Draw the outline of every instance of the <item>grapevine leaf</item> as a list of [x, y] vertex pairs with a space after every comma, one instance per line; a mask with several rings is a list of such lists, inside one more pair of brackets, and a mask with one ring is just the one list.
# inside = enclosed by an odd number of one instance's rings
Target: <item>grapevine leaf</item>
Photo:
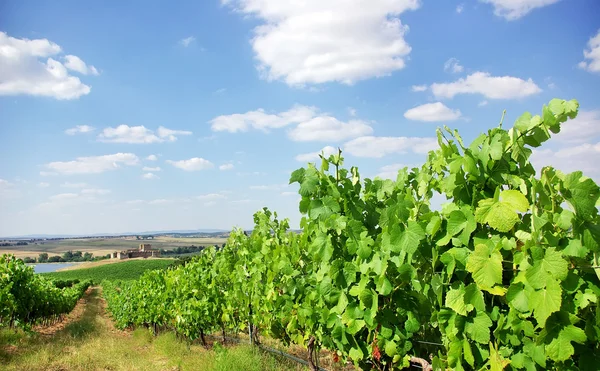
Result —
[[475, 247], [475, 251], [468, 256], [466, 268], [471, 274], [474, 280], [481, 289], [488, 291], [496, 284], [500, 284], [502, 281], [502, 256], [500, 252], [494, 251], [484, 244], [480, 244]]
[[409, 254], [413, 254], [417, 249], [421, 240], [425, 239], [425, 232], [421, 226], [417, 222], [409, 221], [408, 223], [408, 227], [402, 232], [398, 246], [393, 246], [391, 250], [397, 252], [404, 251]]
[[473, 368], [474, 364], [475, 360], [468, 340], [464, 338], [463, 343], [463, 355], [466, 362]]
[[304, 173], [301, 182], [299, 191], [300, 195], [305, 196], [309, 196], [315, 192], [317, 188], [319, 183], [319, 179], [317, 170], [313, 167], [309, 167]]
[[585, 258], [589, 252], [589, 251], [586, 247], [582, 245], [581, 241], [578, 239], [574, 239], [569, 241], [568, 245], [562, 251], [563, 254], [568, 256], [572, 256], [581, 258]]
[[460, 210], [456, 210], [451, 212], [448, 218], [447, 231], [447, 235], [453, 236], [459, 233], [466, 227], [467, 223], [467, 218]]
[[395, 342], [393, 341], [386, 341], [384, 350], [385, 352], [388, 356], [392, 357], [397, 354], [397, 346]]
[[465, 331], [467, 335], [473, 340], [482, 344], [488, 343], [490, 339], [490, 328], [493, 324], [491, 320], [488, 315], [484, 312], [477, 312], [477, 315], [473, 318], [469, 318], [465, 325]]
[[301, 183], [304, 177], [305, 170], [304, 168], [300, 168], [292, 172], [290, 179], [289, 184], [291, 184], [295, 182]]
[[519, 311], [524, 313], [529, 312], [529, 303], [528, 298], [525, 292], [525, 286], [521, 282], [511, 284], [506, 294], [506, 297], [508, 301], [513, 307]]
[[587, 340], [587, 336], [583, 330], [573, 325], [569, 325], [559, 329], [557, 335], [546, 347], [546, 353], [549, 358], [557, 362], [567, 361], [574, 353], [574, 348], [571, 343], [574, 342], [582, 344]]
[[376, 289], [378, 293], [384, 296], [388, 296], [392, 289], [392, 286], [389, 280], [386, 276], [382, 276], [378, 278], [377, 283]]
[[465, 289], [464, 301], [467, 305], [471, 305], [475, 309], [478, 311], [485, 311], [485, 305], [483, 293], [479, 289], [476, 284], [469, 284]]
[[529, 204], [526, 198], [520, 191], [514, 190], [505, 190], [500, 193], [501, 200], [497, 201], [492, 198], [485, 199], [480, 201], [475, 212], [475, 217], [476, 221], [482, 224], [488, 223], [493, 228], [501, 232], [508, 232], [520, 219], [517, 211], [524, 212], [529, 208]]
[[560, 308], [562, 300], [561, 296], [562, 290], [558, 282], [553, 279], [549, 279], [545, 288], [532, 292], [529, 296], [529, 300], [530, 306], [533, 306], [533, 315], [540, 327], [544, 326], [547, 318], [553, 313], [558, 311]]
[[596, 185], [592, 179], [584, 177], [581, 171], [577, 171], [567, 175], [564, 180], [564, 185], [566, 190], [563, 194], [566, 200], [572, 205], [575, 210], [575, 212], [582, 220], [591, 221], [595, 215], [597, 215], [596, 203], [600, 196], [600, 188]]
[[467, 306], [464, 299], [465, 293], [465, 287], [461, 287], [458, 289], [450, 289], [446, 295], [445, 306], [452, 309], [459, 314], [466, 316], [468, 313]]
[[527, 112], [526, 112], [520, 116], [515, 122], [514, 124], [514, 128], [518, 129], [520, 132], [524, 132], [528, 130], [530, 128], [531, 116], [532, 118], [531, 113]]
[[543, 259], [535, 261], [534, 265], [532, 267], [528, 268], [525, 275], [530, 285], [537, 289], [542, 288], [551, 276], [560, 280], [565, 279], [568, 273], [568, 264], [560, 252], [556, 251], [554, 247], [546, 249]]

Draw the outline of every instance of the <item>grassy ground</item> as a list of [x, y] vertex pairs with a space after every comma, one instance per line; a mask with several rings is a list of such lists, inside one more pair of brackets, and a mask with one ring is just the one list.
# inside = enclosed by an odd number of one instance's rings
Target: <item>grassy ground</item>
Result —
[[143, 272], [149, 269], [163, 269], [172, 264], [176, 260], [170, 259], [138, 259], [134, 260], [127, 260], [123, 261], [113, 260], [114, 264], [105, 264], [83, 269], [77, 269], [41, 274], [47, 278], [69, 280], [77, 279], [81, 280], [90, 279], [95, 283], [100, 283], [103, 279], [112, 280], [133, 280], [139, 278]]
[[47, 335], [28, 335], [24, 333], [5, 330], [0, 332], [0, 369], [7, 370], [166, 370], [262, 371], [305, 370], [296, 364], [275, 357], [244, 345], [208, 350], [198, 345], [188, 345], [177, 340], [171, 332], [154, 337], [146, 330], [140, 329], [133, 332], [124, 332], [115, 329], [104, 311], [104, 304], [97, 287], [85, 296], [87, 301], [79, 318], [55, 333]]
[[153, 248], [169, 250], [181, 246], [188, 246], [193, 245], [198, 246], [221, 245], [227, 241], [223, 238], [175, 238], [159, 236], [153, 240], [147, 240], [141, 241], [134, 238], [112, 238], [102, 239], [98, 238], [84, 239], [72, 239], [44, 241], [24, 246], [18, 246], [0, 247], [0, 255], [6, 253], [10, 253], [22, 258], [28, 256], [36, 259], [39, 253], [46, 252], [50, 255], [61, 255], [65, 252], [70, 250], [75, 251], [89, 252], [94, 254], [94, 256], [99, 256], [118, 251], [137, 248], [140, 243], [150, 243]]

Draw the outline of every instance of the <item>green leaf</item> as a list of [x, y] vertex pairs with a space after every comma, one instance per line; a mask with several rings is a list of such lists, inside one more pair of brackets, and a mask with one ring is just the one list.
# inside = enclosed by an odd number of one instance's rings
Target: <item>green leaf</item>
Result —
[[309, 167], [304, 173], [301, 183], [299, 191], [300, 195], [305, 196], [309, 196], [314, 193], [317, 189], [319, 182], [319, 178], [317, 170], [313, 167], [309, 165]]
[[475, 360], [468, 340], [464, 338], [463, 343], [463, 356], [466, 362], [473, 368], [474, 364]]
[[561, 296], [562, 294], [562, 290], [558, 282], [551, 278], [547, 283], [545, 288], [532, 292], [529, 296], [529, 300], [530, 306], [533, 306], [533, 315], [537, 322], [539, 327], [544, 327], [546, 320], [551, 314], [560, 310], [562, 300]]
[[511, 284], [506, 294], [506, 298], [511, 305], [517, 310], [521, 312], [525, 313], [530, 311], [529, 307], [529, 303], [527, 295], [525, 291], [525, 286], [521, 282]]
[[531, 286], [537, 289], [544, 287], [551, 277], [561, 280], [565, 279], [568, 273], [568, 262], [563, 258], [561, 253], [557, 251], [554, 247], [550, 247], [545, 252], [543, 259], [535, 261], [533, 266], [527, 269], [525, 275], [528, 282]]
[[570, 240], [568, 245], [562, 250], [562, 254], [564, 255], [577, 257], [581, 258], [585, 258], [589, 252], [589, 251], [586, 247], [582, 245], [581, 241], [578, 239], [573, 239], [575, 240]]
[[517, 212], [524, 212], [528, 210], [529, 204], [525, 196], [520, 191], [514, 190], [505, 190], [500, 193], [500, 200], [496, 201], [492, 198], [485, 199], [480, 201], [475, 212], [475, 217], [476, 221], [482, 224], [488, 223], [493, 228], [501, 232], [507, 232], [512, 229], [515, 224], [521, 220]]
[[397, 346], [395, 342], [393, 341], [386, 341], [384, 349], [385, 353], [389, 356], [392, 357], [397, 354]]
[[465, 292], [464, 299], [465, 304], [470, 305], [478, 311], [485, 311], [485, 305], [483, 293], [479, 289], [476, 284], [470, 284], [465, 288]]
[[561, 328], [557, 335], [546, 347], [546, 353], [549, 358], [557, 362], [567, 361], [574, 353], [574, 349], [571, 343], [574, 342], [582, 344], [587, 340], [587, 336], [583, 330], [573, 325], [568, 325], [568, 326]]
[[584, 177], [581, 171], [576, 171], [566, 176], [564, 180], [564, 186], [568, 190], [562, 193], [568, 203], [572, 205], [575, 210], [576, 215], [582, 219], [590, 222], [598, 212], [595, 205], [600, 197], [600, 188], [596, 185], [592, 179]]
[[398, 252], [403, 251], [409, 254], [414, 254], [419, 246], [420, 241], [424, 239], [426, 235], [424, 230], [418, 223], [413, 221], [408, 221], [408, 227], [401, 234], [399, 244], [392, 247], [392, 251]]
[[354, 347], [350, 349], [349, 354], [350, 358], [355, 361], [359, 361], [363, 359], [364, 358], [364, 354], [361, 348], [359, 347]]
[[392, 289], [392, 286], [389, 280], [386, 276], [382, 276], [377, 279], [377, 282], [376, 289], [378, 293], [384, 296], [386, 296], [390, 294]]
[[290, 179], [289, 184], [291, 184], [295, 182], [301, 183], [304, 177], [305, 170], [304, 168], [300, 168], [292, 172]]
[[490, 328], [493, 324], [491, 319], [489, 317], [485, 312], [477, 312], [477, 315], [473, 318], [471, 316], [465, 324], [465, 331], [467, 335], [473, 340], [479, 343], [483, 344], [487, 344], [490, 340]]
[[468, 256], [467, 261], [466, 269], [471, 273], [474, 280], [481, 289], [488, 291], [496, 284], [502, 283], [502, 257], [501, 253], [492, 249], [486, 245], [480, 244], [475, 247], [475, 251]]
[[528, 112], [526, 112], [520, 116], [515, 122], [513, 127], [517, 129], [521, 132], [525, 132], [526, 131], [530, 128], [530, 124], [532, 115]]
[[460, 210], [456, 210], [451, 212], [448, 218], [447, 231], [447, 235], [453, 236], [459, 233], [466, 227], [467, 223], [467, 218]]
[[567, 230], [571, 228], [574, 215], [570, 210], [564, 209], [563, 209], [560, 214], [554, 214], [554, 221], [556, 225], [564, 230]]
[[452, 309], [459, 314], [464, 315], [462, 316], [467, 316], [468, 313], [467, 306], [464, 299], [465, 293], [465, 288], [461, 286], [459, 289], [450, 289], [446, 295], [445, 306]]

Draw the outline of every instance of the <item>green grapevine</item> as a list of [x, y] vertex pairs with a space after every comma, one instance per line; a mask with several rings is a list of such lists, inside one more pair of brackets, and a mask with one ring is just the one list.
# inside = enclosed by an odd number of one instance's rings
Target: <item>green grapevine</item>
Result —
[[34, 274], [33, 268], [26, 265], [22, 260], [10, 255], [4, 254], [0, 259], [0, 326], [22, 327], [27, 328], [33, 324], [43, 322], [47, 323], [58, 320], [61, 315], [70, 312], [90, 285], [90, 281], [80, 282], [54, 282]]
[[[285, 342], [325, 348], [362, 368], [384, 370], [407, 367], [412, 355], [429, 360], [434, 369], [593, 370], [600, 360], [600, 217], [598, 213], [600, 187], [578, 171], [566, 174], [547, 166], [537, 175], [529, 159], [533, 151], [561, 130], [561, 125], [578, 114], [578, 102], [553, 99], [536, 117], [525, 112], [509, 131], [496, 126], [466, 146], [458, 133], [445, 127], [437, 130], [439, 149], [429, 152], [426, 162], [418, 168], [400, 170], [396, 180], [361, 179], [357, 167], [344, 168], [341, 153], [321, 159], [320, 168], [312, 164], [293, 172], [289, 183], [299, 183], [301, 222], [301, 234], [290, 232], [288, 222], [265, 208], [254, 215], [255, 227], [249, 236], [235, 229], [223, 250], [209, 249], [183, 267], [148, 273], [134, 284], [106, 285], [105, 293], [113, 316], [119, 327], [149, 325], [171, 328], [191, 340], [211, 331], [245, 331], [247, 326]], [[431, 198], [438, 194], [447, 200], [439, 211], [431, 209]]]

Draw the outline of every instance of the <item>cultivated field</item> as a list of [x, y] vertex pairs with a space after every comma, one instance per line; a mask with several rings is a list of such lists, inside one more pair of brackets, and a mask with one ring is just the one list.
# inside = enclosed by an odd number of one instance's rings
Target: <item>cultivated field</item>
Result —
[[150, 243], [153, 248], [169, 250], [181, 246], [220, 245], [226, 242], [226, 238], [182, 238], [164, 237], [160, 236], [152, 240], [137, 240], [131, 237], [125, 238], [106, 238], [72, 239], [41, 241], [24, 246], [16, 246], [0, 247], [0, 255], [5, 253], [12, 254], [21, 258], [29, 256], [33, 258], [37, 257], [40, 253], [45, 252], [51, 255], [60, 255], [65, 252], [70, 250], [75, 251], [89, 252], [94, 254], [94, 256], [100, 256], [117, 251], [137, 248], [140, 243]]

